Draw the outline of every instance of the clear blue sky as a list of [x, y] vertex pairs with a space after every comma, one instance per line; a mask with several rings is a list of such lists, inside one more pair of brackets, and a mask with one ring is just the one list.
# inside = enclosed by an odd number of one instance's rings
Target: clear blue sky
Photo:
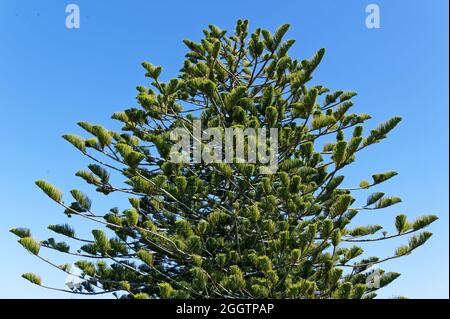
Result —
[[[385, 265], [385, 269], [402, 273], [401, 277], [380, 293], [380, 297], [403, 295], [413, 298], [449, 298], [448, 142], [448, 0], [344, 1], [128, 1], [72, 0], [81, 8], [81, 29], [68, 31], [65, 26], [65, 7], [70, 1], [1, 0], [0, 5], [0, 106], [2, 121], [0, 128], [1, 143], [0, 170], [0, 246], [2, 253], [0, 265], [0, 297], [65, 298], [73, 296], [45, 290], [30, 284], [19, 277], [23, 272], [32, 271], [39, 273], [49, 285], [64, 287], [65, 274], [49, 267], [20, 248], [9, 229], [15, 226], [31, 227], [34, 237], [44, 239], [52, 235], [46, 228], [47, 224], [68, 222], [61, 210], [38, 190], [32, 182], [43, 177], [67, 192], [74, 187], [93, 194], [73, 173], [88, 162], [59, 136], [65, 133], [82, 133], [75, 123], [82, 120], [103, 124], [110, 128], [118, 127], [109, 117], [114, 112], [135, 105], [135, 85], [147, 83], [139, 63], [145, 60], [164, 67], [164, 77], [176, 76], [186, 51], [181, 41], [187, 37], [197, 39], [201, 37], [201, 29], [212, 23], [230, 31], [238, 18], [250, 19], [251, 28], [258, 26], [273, 30], [280, 24], [288, 22], [291, 26], [288, 36], [297, 40], [291, 55], [300, 58], [310, 57], [320, 47], [327, 47], [327, 53], [313, 80], [332, 89], [345, 89], [358, 91], [355, 111], [372, 114], [371, 127], [393, 115], [401, 115], [404, 120], [386, 141], [367, 150], [348, 171], [347, 184], [353, 185], [375, 173], [393, 169], [399, 172], [399, 176], [378, 188], [389, 194], [402, 197], [403, 202], [391, 209], [369, 213], [357, 220], [362, 224], [371, 223], [385, 224], [391, 231], [394, 216], [402, 211], [412, 218], [433, 212], [441, 218], [430, 229], [434, 234], [427, 244], [405, 258], [394, 260]], [[365, 6], [373, 1], [381, 8], [381, 28], [368, 30], [365, 26]], [[93, 195], [94, 207], [100, 210], [123, 204], [124, 200]], [[369, 252], [383, 256], [391, 254], [396, 246], [408, 238], [371, 247]], [[72, 221], [82, 235], [89, 230], [73, 217]], [[42, 251], [60, 263], [67, 260]]]

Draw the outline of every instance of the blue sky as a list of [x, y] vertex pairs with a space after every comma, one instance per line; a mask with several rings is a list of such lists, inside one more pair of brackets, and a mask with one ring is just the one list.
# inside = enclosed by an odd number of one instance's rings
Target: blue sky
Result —
[[[112, 113], [135, 105], [135, 85], [148, 84], [140, 64], [144, 59], [163, 66], [165, 78], [176, 76], [186, 51], [182, 42], [183, 38], [199, 39], [202, 29], [211, 23], [232, 31], [237, 18], [249, 19], [251, 27], [261, 27], [273, 30], [283, 22], [292, 24], [288, 36], [297, 40], [290, 55], [301, 59], [309, 57], [319, 48], [327, 47], [327, 53], [313, 80], [334, 90], [341, 89], [358, 91], [355, 111], [373, 115], [369, 127], [395, 115], [403, 116], [403, 121], [385, 142], [366, 150], [346, 172], [348, 185], [353, 185], [377, 172], [396, 170], [400, 175], [376, 189], [402, 198], [404, 202], [387, 210], [368, 213], [357, 220], [362, 224], [377, 223], [392, 229], [394, 216], [402, 211], [412, 218], [424, 214], [435, 213], [441, 218], [429, 228], [435, 234], [426, 245], [405, 258], [393, 260], [384, 266], [386, 270], [401, 272], [402, 276], [380, 293], [380, 297], [404, 295], [413, 298], [449, 298], [448, 141], [448, 0], [420, 1], [355, 1], [174, 1], [101, 1], [73, 0], [81, 9], [81, 29], [70, 30], [65, 27], [67, 1], [1, 0], [0, 6], [0, 108], [3, 120], [0, 129], [2, 140], [0, 163], [0, 246], [3, 256], [0, 265], [0, 298], [68, 298], [73, 296], [46, 290], [30, 284], [19, 277], [24, 272], [33, 271], [41, 275], [46, 284], [63, 288], [65, 275], [30, 255], [16, 243], [16, 237], [7, 231], [14, 226], [29, 226], [36, 238], [45, 239], [52, 235], [46, 228], [48, 224], [68, 222], [60, 208], [46, 198], [34, 185], [36, 178], [49, 180], [67, 193], [71, 188], [79, 188], [92, 195], [95, 208], [100, 211], [118, 205], [125, 205], [123, 198], [106, 198], [93, 192], [73, 174], [89, 163], [59, 136], [65, 133], [82, 133], [75, 123], [81, 120], [102, 124], [114, 130], [118, 125], [109, 117]], [[365, 7], [370, 3], [378, 4], [381, 11], [381, 29], [367, 29], [365, 25]], [[383, 256], [390, 255], [405, 238], [369, 248], [369, 252]], [[72, 222], [79, 233], [88, 235], [87, 225], [73, 218]], [[60, 263], [71, 260], [43, 252]]]

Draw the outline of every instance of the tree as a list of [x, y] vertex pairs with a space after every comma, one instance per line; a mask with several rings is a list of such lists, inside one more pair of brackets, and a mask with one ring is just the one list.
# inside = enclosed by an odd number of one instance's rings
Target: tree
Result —
[[[72, 250], [68, 243], [50, 238], [41, 242], [33, 239], [28, 228], [16, 228], [11, 230], [28, 251], [63, 271], [71, 273], [70, 264], [56, 265], [41, 255], [42, 247], [82, 258], [75, 264], [81, 271], [81, 284], [64, 291], [87, 294], [111, 293], [124, 298], [268, 298], [374, 298], [377, 290], [392, 282], [400, 274], [377, 269], [376, 286], [371, 280], [375, 272], [373, 265], [409, 254], [432, 235], [423, 230], [411, 237], [408, 244], [397, 248], [394, 253], [386, 257], [366, 256], [359, 244], [386, 240], [415, 233], [436, 220], [437, 216], [427, 215], [410, 222], [403, 213], [395, 218], [396, 232], [389, 234], [379, 225], [356, 226], [353, 220], [358, 214], [388, 207], [402, 201], [397, 197], [390, 197], [381, 192], [373, 192], [364, 204], [357, 206], [355, 192], [367, 190], [397, 175], [392, 171], [372, 175], [372, 181], [362, 181], [357, 188], [340, 188], [344, 178], [340, 171], [353, 162], [360, 151], [383, 140], [400, 121], [400, 117], [393, 117], [363, 136], [363, 124], [371, 117], [366, 114], [350, 114], [356, 92], [338, 90], [333, 92], [321, 85], [309, 85], [313, 73], [323, 58], [325, 50], [320, 48], [311, 58], [300, 61], [287, 55], [295, 40], [282, 40], [289, 26], [284, 24], [273, 33], [259, 28], [249, 35], [247, 21], [239, 20], [232, 36], [212, 24], [200, 42], [184, 41], [189, 50], [179, 76], [166, 82], [160, 80], [161, 67], [146, 62], [142, 63], [152, 87], [137, 86], [139, 107], [115, 113], [112, 118], [123, 123], [122, 132], [115, 132], [83, 121], [77, 124], [91, 135], [85, 138], [70, 134], [62, 136], [93, 163], [86, 169], [75, 174], [105, 195], [122, 192], [129, 197], [129, 207], [124, 210], [113, 208], [105, 214], [94, 212], [90, 199], [81, 190], [71, 190], [72, 203], [64, 203], [62, 193], [47, 181], [35, 182], [50, 198], [63, 207], [65, 215], [80, 217], [99, 226], [92, 230], [92, 238], [79, 238], [69, 224], [48, 226], [50, 230], [82, 245], [78, 250]], [[223, 162], [177, 162], [172, 159], [173, 147], [178, 142], [171, 134], [177, 127], [193, 132], [193, 119], [200, 119], [206, 128], [216, 128], [223, 133], [226, 128], [276, 128], [278, 133], [277, 171], [269, 175], [261, 163], [244, 163], [237, 158]], [[35, 284], [45, 286], [38, 275], [27, 273], [22, 276]], [[115, 186], [110, 181], [110, 172], [121, 176], [125, 182]], [[198, 144], [204, 152], [213, 152], [206, 140]], [[236, 143], [245, 144], [245, 153], [249, 153], [249, 139], [237, 139]], [[190, 145], [188, 151], [195, 151], [195, 146]]]

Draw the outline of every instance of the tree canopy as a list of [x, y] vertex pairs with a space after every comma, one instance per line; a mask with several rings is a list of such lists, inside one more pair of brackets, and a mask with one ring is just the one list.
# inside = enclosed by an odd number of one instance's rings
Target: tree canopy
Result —
[[[410, 220], [402, 213], [393, 220], [396, 231], [390, 234], [380, 225], [358, 225], [353, 221], [356, 216], [389, 207], [400, 202], [400, 198], [379, 192], [367, 193], [367, 200], [361, 204], [361, 194], [397, 175], [392, 171], [375, 174], [351, 188], [341, 187], [344, 177], [341, 170], [354, 162], [359, 152], [383, 140], [400, 121], [400, 117], [393, 117], [366, 133], [363, 128], [370, 115], [353, 113], [355, 91], [331, 91], [323, 85], [311, 85], [312, 75], [326, 53], [322, 48], [308, 59], [296, 60], [287, 53], [295, 41], [283, 39], [290, 25], [282, 25], [273, 33], [259, 27], [249, 34], [248, 21], [238, 20], [233, 35], [210, 24], [200, 42], [183, 40], [189, 51], [178, 76], [167, 81], [161, 81], [162, 68], [146, 61], [142, 64], [150, 81], [149, 86], [137, 86], [137, 107], [114, 113], [111, 117], [124, 125], [119, 133], [89, 122], [77, 123], [90, 135], [86, 138], [71, 134], [62, 136], [92, 162], [87, 169], [76, 172], [77, 176], [106, 196], [112, 193], [124, 193], [130, 205], [121, 209], [114, 207], [106, 213], [95, 211], [90, 198], [78, 188], [70, 191], [71, 200], [65, 202], [62, 192], [47, 181], [39, 180], [35, 184], [55, 202], [62, 206], [66, 216], [85, 219], [92, 228], [92, 238], [79, 238], [71, 224], [49, 225], [49, 229], [68, 241], [57, 241], [54, 237], [39, 241], [33, 238], [29, 229], [16, 227], [10, 231], [19, 237], [19, 243], [31, 253], [68, 274], [72, 273], [71, 264], [57, 265], [46, 257], [44, 250], [49, 249], [80, 258], [75, 264], [81, 271], [80, 284], [67, 289], [47, 286], [34, 272], [22, 276], [33, 283], [48, 288], [83, 294], [113, 293], [120, 298], [375, 298], [377, 290], [391, 283], [400, 274], [377, 269], [378, 285], [371, 284], [372, 266], [388, 260], [405, 256], [427, 241], [432, 234], [422, 229], [437, 219], [433, 214]], [[193, 132], [193, 122], [197, 118], [205, 128], [217, 128], [222, 132], [227, 128], [276, 128], [278, 133], [277, 170], [269, 174], [263, 170], [264, 164], [243, 162], [237, 158], [220, 162], [175, 162], [170, 158], [175, 141], [170, 133], [178, 127]], [[412, 234], [407, 243], [381, 257], [366, 255], [362, 246], [370, 248], [370, 243]], [[115, 185], [110, 181], [110, 173], [122, 178], [122, 182]], [[248, 152], [248, 139], [235, 140]], [[207, 140], [200, 142], [201, 150], [209, 152]]]

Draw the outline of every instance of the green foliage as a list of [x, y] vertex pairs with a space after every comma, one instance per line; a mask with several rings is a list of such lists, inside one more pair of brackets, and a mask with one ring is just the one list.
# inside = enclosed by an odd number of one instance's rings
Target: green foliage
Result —
[[424, 244], [432, 235], [432, 233], [425, 231], [417, 235], [413, 236], [409, 241], [409, 245], [410, 251], [411, 251]]
[[134, 295], [133, 298], [136, 299], [150, 299], [150, 296], [148, 294], [144, 293], [138, 293]]
[[401, 120], [401, 118], [399, 117], [394, 117], [381, 124], [375, 129], [371, 131], [369, 136], [365, 139], [364, 145], [368, 145], [379, 142], [382, 138], [383, 140], [391, 130], [394, 129]]
[[91, 208], [91, 200], [84, 194], [80, 191], [75, 189], [70, 191], [73, 197], [77, 202], [83, 209], [88, 210]]
[[31, 233], [29, 229], [27, 228], [13, 228], [9, 231], [14, 234], [20, 238], [29, 237], [31, 237]]
[[132, 147], [126, 144], [120, 143], [116, 144], [115, 143], [115, 147], [122, 157], [124, 162], [131, 167], [134, 167], [138, 165], [145, 157], [145, 155], [141, 153], [134, 151]]
[[408, 230], [410, 227], [408, 224], [407, 220], [407, 216], [405, 214], [401, 214], [396, 216], [395, 223], [396, 228], [399, 234], [404, 232]]
[[359, 237], [369, 235], [371, 235], [382, 229], [382, 226], [378, 225], [371, 225], [367, 226], [359, 226], [349, 231], [347, 233], [353, 237]]
[[[29, 229], [15, 227], [10, 231], [19, 237], [19, 243], [33, 254], [38, 255], [41, 248], [82, 256], [75, 264], [81, 270], [82, 285], [71, 292], [79, 293], [114, 292], [117, 297], [140, 299], [159, 298], [375, 298], [377, 289], [366, 286], [369, 266], [407, 255], [427, 241], [431, 234], [425, 231], [412, 237], [406, 245], [398, 247], [393, 256], [368, 256], [357, 243], [385, 240], [413, 233], [428, 226], [438, 218], [432, 214], [410, 221], [402, 213], [395, 218], [396, 233], [380, 232], [382, 225], [358, 225], [356, 216], [367, 211], [386, 208], [401, 202], [400, 198], [379, 191], [371, 193], [361, 208], [358, 193], [389, 180], [398, 173], [391, 171], [372, 175], [372, 182], [362, 181], [358, 187], [343, 188], [343, 170], [357, 160], [361, 151], [385, 138], [400, 121], [398, 116], [383, 123], [364, 136], [364, 126], [370, 115], [352, 113], [356, 92], [339, 90], [332, 92], [325, 86], [309, 83], [326, 50], [321, 48], [310, 58], [298, 60], [290, 56], [289, 51], [295, 41], [285, 38], [290, 25], [284, 24], [274, 32], [262, 29], [250, 32], [248, 21], [238, 20], [233, 34], [209, 24], [201, 41], [183, 40], [189, 51], [177, 77], [163, 81], [162, 68], [147, 62], [141, 63], [151, 83], [137, 87], [137, 106], [111, 115], [123, 125], [119, 133], [84, 121], [77, 124], [89, 134], [86, 138], [70, 135], [62, 136], [93, 162], [75, 174], [103, 195], [122, 193], [129, 199], [120, 209], [113, 206], [108, 212], [96, 212], [88, 196], [76, 189], [69, 191], [75, 201], [67, 206], [62, 200], [62, 192], [43, 180], [35, 182], [49, 197], [63, 206], [66, 214], [98, 225], [92, 232], [93, 238], [75, 237], [75, 230], [67, 224], [48, 226], [50, 230], [81, 244], [74, 252], [68, 244], [52, 238], [39, 242], [32, 239]], [[171, 131], [178, 128], [192, 129], [195, 118], [202, 120], [202, 129], [215, 128], [222, 132], [225, 128], [278, 128], [278, 171], [274, 174], [263, 174], [268, 167], [261, 163], [240, 163], [237, 159], [223, 163], [175, 163], [170, 160], [170, 150], [175, 141], [171, 139]], [[384, 287], [398, 277], [397, 273], [382, 271], [380, 285]], [[191, 148], [205, 152], [212, 149], [204, 140]], [[37, 284], [41, 284], [40, 278], [28, 272], [23, 278]], [[241, 139], [235, 142], [248, 153], [249, 140]], [[64, 265], [56, 267], [67, 272], [71, 268]], [[110, 196], [110, 203], [117, 197]]]
[[69, 134], [63, 135], [63, 137], [66, 140], [78, 149], [83, 152], [85, 151], [85, 141], [80, 137], [75, 135]]
[[377, 174], [372, 175], [374, 182], [374, 184], [378, 184], [383, 182], [397, 175], [399, 173], [391, 171], [389, 172]]
[[126, 217], [129, 225], [132, 227], [136, 226], [138, 223], [139, 218], [139, 214], [136, 210], [132, 209], [130, 209], [126, 211]]
[[141, 260], [148, 265], [152, 265], [153, 263], [153, 255], [151, 254], [147, 251], [143, 249], [142, 249], [137, 252], [137, 257]]
[[439, 218], [435, 215], [426, 215], [418, 218], [413, 222], [411, 226], [413, 230], [418, 230], [428, 226], [429, 225], [433, 222], [437, 220]]
[[410, 238], [409, 241], [408, 245], [404, 245], [400, 246], [396, 249], [395, 254], [396, 256], [400, 256], [405, 255], [410, 253], [415, 249], [419, 247], [425, 243], [432, 235], [432, 233], [425, 231], [421, 233]]
[[174, 290], [170, 284], [165, 282], [159, 284], [159, 287], [161, 298], [166, 299], [170, 298], [173, 296]]
[[75, 237], [75, 232], [73, 228], [69, 225], [67, 224], [63, 224], [61, 225], [49, 225], [48, 228], [56, 233], [61, 234], [68, 237]]
[[106, 254], [107, 252], [110, 248], [110, 244], [107, 236], [104, 231], [100, 230], [92, 230], [92, 233], [95, 239], [95, 243], [98, 249], [102, 254]]
[[44, 193], [52, 199], [57, 202], [61, 202], [62, 198], [62, 194], [59, 190], [49, 183], [45, 181], [41, 180], [39, 180], [34, 183], [40, 188], [41, 188]]
[[372, 194], [368, 197], [366, 204], [366, 206], [369, 206], [375, 203], [382, 198], [385, 194], [382, 192], [376, 192]]
[[101, 166], [97, 164], [92, 164], [88, 165], [89, 169], [100, 179], [102, 183], [108, 183], [109, 179], [109, 174], [106, 169], [105, 169]]
[[331, 215], [333, 218], [343, 214], [347, 210], [351, 203], [352, 203], [353, 199], [351, 195], [339, 195], [331, 207], [330, 210]]
[[26, 249], [31, 253], [35, 255], [38, 255], [40, 250], [40, 244], [36, 241], [30, 237], [22, 237], [18, 242]]
[[63, 242], [56, 242], [54, 238], [49, 238], [41, 243], [42, 245], [46, 247], [51, 248], [60, 252], [65, 252], [65, 253], [69, 252], [70, 248], [70, 247], [67, 243]]
[[31, 273], [25, 273], [21, 276], [25, 279], [29, 281], [34, 284], [39, 285], [43, 284], [41, 279], [38, 275]]
[[383, 274], [380, 279], [380, 288], [387, 286], [389, 284], [400, 276], [400, 274], [395, 272], [389, 272]]
[[401, 199], [397, 197], [383, 197], [377, 202], [375, 206], [377, 209], [384, 208], [388, 207], [401, 202]]

